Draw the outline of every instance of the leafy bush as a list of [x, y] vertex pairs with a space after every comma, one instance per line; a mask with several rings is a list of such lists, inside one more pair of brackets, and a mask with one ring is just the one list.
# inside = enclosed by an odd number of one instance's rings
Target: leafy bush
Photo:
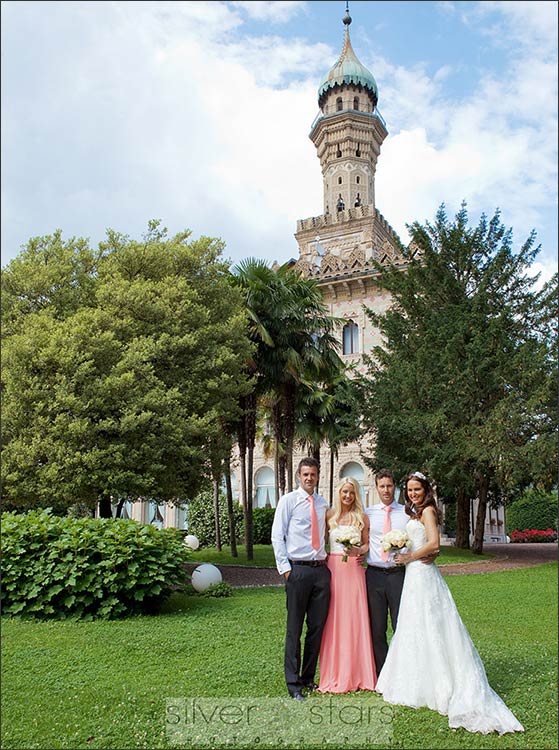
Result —
[[253, 509], [253, 538], [254, 544], [271, 544], [271, 531], [275, 510], [274, 508], [262, 507]]
[[506, 523], [509, 536], [513, 530], [557, 528], [557, 495], [553, 493], [547, 493], [535, 490], [528, 490], [508, 507], [506, 513]]
[[[196, 496], [188, 505], [188, 534], [193, 534], [198, 538], [201, 547], [214, 547], [216, 543], [213, 501], [213, 491], [205, 491]], [[219, 525], [222, 544], [230, 544], [229, 522], [226, 497], [220, 494], [219, 501], [219, 512], [220, 520]], [[238, 503], [234, 503], [235, 528], [237, 541], [242, 539], [244, 532], [243, 512], [242, 508]]]
[[233, 587], [228, 583], [222, 580], [222, 582], [214, 584], [208, 587], [201, 595], [207, 597], [213, 597], [217, 598], [228, 597], [232, 596], [233, 592]]
[[557, 533], [558, 532], [550, 528], [545, 530], [526, 529], [522, 531], [518, 531], [516, 530], [511, 533], [510, 538], [512, 543], [545, 542], [556, 542], [558, 537]]
[[151, 610], [185, 581], [184, 565], [189, 555], [182, 541], [182, 535], [175, 529], [158, 530], [152, 526], [129, 520], [57, 517], [48, 509], [31, 511], [25, 514], [4, 513], [2, 517], [2, 601], [4, 614], [40, 617], [109, 618]]

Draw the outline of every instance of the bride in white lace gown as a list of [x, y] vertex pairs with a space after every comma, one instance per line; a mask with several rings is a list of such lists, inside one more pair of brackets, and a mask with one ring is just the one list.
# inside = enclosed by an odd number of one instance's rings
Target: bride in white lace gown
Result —
[[396, 631], [392, 639], [376, 688], [387, 702], [417, 708], [426, 706], [448, 716], [450, 728], [462, 727], [471, 732], [489, 733], [496, 730], [499, 734], [525, 730], [521, 724], [489, 685], [482, 661], [461, 619], [451, 594], [436, 565], [423, 563], [419, 559], [439, 548], [438, 511], [429, 482], [421, 472], [413, 472], [405, 481], [406, 510], [412, 517], [405, 528], [413, 544], [408, 554], [396, 555], [395, 562], [407, 565]]

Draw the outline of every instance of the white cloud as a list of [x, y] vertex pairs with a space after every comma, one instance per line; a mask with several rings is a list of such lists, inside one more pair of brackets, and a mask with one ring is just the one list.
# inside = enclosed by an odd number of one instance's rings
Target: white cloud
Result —
[[277, 0], [268, 2], [257, 0], [250, 0], [247, 2], [239, 0], [239, 1], [230, 3], [235, 7], [242, 8], [250, 17], [260, 21], [269, 21], [273, 23], [284, 23], [290, 20], [294, 16], [306, 9], [307, 3], [294, 1], [282, 0]]

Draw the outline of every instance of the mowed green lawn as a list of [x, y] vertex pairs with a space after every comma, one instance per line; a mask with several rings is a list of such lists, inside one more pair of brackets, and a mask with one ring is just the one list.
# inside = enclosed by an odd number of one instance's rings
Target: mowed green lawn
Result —
[[[2, 748], [136, 748], [203, 747], [192, 742], [190, 729], [180, 742], [168, 735], [167, 699], [208, 699], [218, 706], [235, 706], [219, 716], [225, 722], [252, 700], [276, 705], [285, 695], [282, 664], [285, 621], [285, 602], [283, 588], [237, 589], [231, 598], [174, 595], [161, 614], [106, 622], [36, 622], [2, 619]], [[426, 709], [390, 708], [390, 741], [381, 746], [403, 748], [557, 748], [557, 565], [552, 563], [536, 567], [481, 575], [454, 576], [446, 578], [464, 620], [484, 662], [490, 683], [525, 726], [526, 733], [502, 736], [470, 734], [462, 730], [449, 730], [446, 718]], [[331, 696], [314, 694], [303, 704], [285, 701], [284, 725], [286, 737], [292, 723], [293, 705], [325, 715]], [[339, 708], [323, 742], [308, 747], [357, 747], [346, 736]], [[376, 694], [362, 693], [338, 697], [349, 710], [365, 705], [378, 714], [386, 705]], [[213, 747], [243, 747], [224, 731], [213, 737]], [[252, 737], [252, 746], [267, 747], [262, 737]], [[207, 711], [201, 719], [207, 723], [213, 718]], [[268, 746], [281, 747], [282, 736]]]

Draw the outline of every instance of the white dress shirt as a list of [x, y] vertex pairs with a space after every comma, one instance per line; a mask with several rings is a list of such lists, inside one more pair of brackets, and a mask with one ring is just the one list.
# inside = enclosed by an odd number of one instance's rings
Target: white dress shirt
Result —
[[[385, 562], [382, 557], [382, 552], [381, 541], [383, 534], [383, 527], [386, 514], [384, 510], [385, 506], [382, 502], [366, 508], [364, 512], [368, 515], [370, 525], [369, 530], [369, 550], [367, 556], [367, 564], [379, 567], [394, 567], [395, 563], [391, 560]], [[404, 531], [407, 523], [410, 518], [405, 512], [404, 506], [395, 501], [391, 504], [392, 510], [390, 513], [391, 524], [391, 528]]]
[[320, 495], [314, 492], [314, 504], [318, 519], [320, 546], [318, 550], [313, 549], [311, 541], [311, 521], [309, 496], [303, 489], [300, 488], [281, 497], [275, 512], [272, 528], [271, 537], [278, 572], [282, 575], [292, 569], [289, 560], [300, 560], [309, 561], [326, 559], [325, 538], [327, 501]]

